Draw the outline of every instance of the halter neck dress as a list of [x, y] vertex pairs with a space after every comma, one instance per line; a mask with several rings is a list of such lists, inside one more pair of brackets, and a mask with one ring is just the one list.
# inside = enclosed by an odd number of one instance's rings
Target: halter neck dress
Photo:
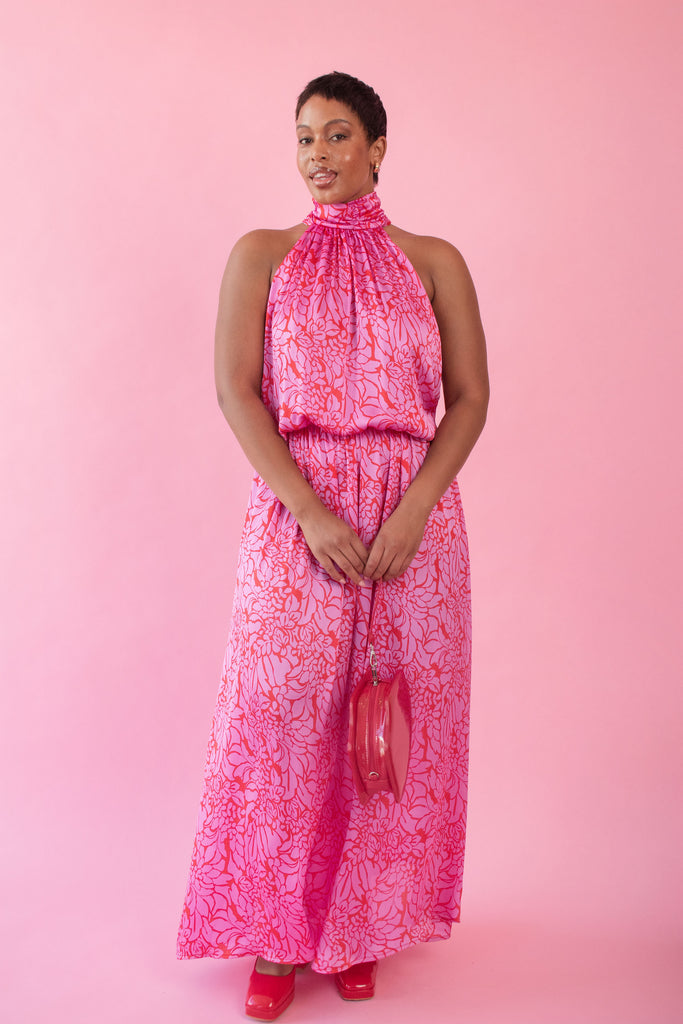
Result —
[[[381, 669], [390, 674], [402, 666], [411, 692], [412, 730], [409, 775], [401, 803], [381, 792], [362, 807], [354, 788], [347, 750], [349, 696], [366, 666], [371, 587], [333, 581], [312, 557], [297, 522], [260, 477], [255, 474], [242, 535], [230, 630], [206, 760], [205, 782], [177, 948], [178, 958], [259, 955], [279, 963], [311, 962], [314, 971], [329, 973], [385, 956], [423, 941], [447, 938], [460, 913], [466, 818], [471, 632], [468, 546], [457, 480], [430, 514], [421, 547], [405, 574], [379, 588], [373, 614], [374, 644]], [[368, 546], [420, 467], [434, 434], [441, 379], [439, 330], [422, 283], [406, 256], [386, 234], [387, 219], [374, 192], [345, 204], [314, 205], [303, 232], [274, 275], [266, 312], [262, 396], [300, 469], [328, 508], [348, 522]]]

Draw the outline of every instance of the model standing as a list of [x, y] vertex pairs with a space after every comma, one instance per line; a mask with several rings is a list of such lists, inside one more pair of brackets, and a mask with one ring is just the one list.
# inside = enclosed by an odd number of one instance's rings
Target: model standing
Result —
[[[372, 996], [378, 959], [420, 942], [447, 937], [459, 917], [465, 834], [471, 640], [467, 538], [456, 477], [484, 426], [488, 397], [485, 345], [474, 288], [462, 257], [448, 242], [403, 231], [390, 223], [374, 189], [386, 150], [386, 114], [374, 90], [351, 76], [335, 73], [310, 82], [295, 109], [299, 170], [313, 197], [313, 209], [303, 223], [286, 230], [259, 230], [240, 238], [229, 259], [221, 290], [216, 333], [216, 378], [220, 407], [256, 472], [242, 537], [231, 627], [209, 747], [204, 791], [178, 945], [179, 958], [256, 955], [245, 1008], [253, 1018], [272, 1020], [292, 1001], [297, 963], [333, 975], [345, 999]], [[412, 731], [409, 775], [402, 801], [381, 792], [362, 807], [353, 787], [347, 749], [349, 695], [367, 664], [367, 630], [374, 588], [373, 632], [379, 661], [388, 673], [402, 666], [411, 689]], [[435, 414], [442, 382], [446, 412], [436, 427]]]

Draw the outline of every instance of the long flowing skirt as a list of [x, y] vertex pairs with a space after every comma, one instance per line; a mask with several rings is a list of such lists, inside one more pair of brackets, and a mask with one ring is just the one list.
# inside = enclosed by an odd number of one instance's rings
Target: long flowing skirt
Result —
[[[471, 642], [469, 559], [460, 494], [455, 480], [431, 514], [419, 552], [404, 575], [377, 588], [372, 628], [381, 674], [403, 667], [410, 688], [412, 729], [408, 782], [400, 804], [388, 793], [376, 794], [362, 807], [354, 788], [347, 749], [349, 695], [368, 664], [367, 635], [371, 587], [334, 582], [312, 558], [297, 522], [257, 475], [253, 484], [242, 537], [231, 626], [208, 749], [204, 787], [186, 897], [178, 937], [178, 958], [260, 955], [277, 962], [311, 962], [314, 971], [330, 973], [404, 949], [419, 942], [447, 938], [460, 913], [465, 836]], [[367, 545], [396, 505], [422, 462], [429, 443], [400, 432], [370, 430], [342, 438], [311, 428], [288, 436], [290, 452], [327, 507], [348, 521]]]

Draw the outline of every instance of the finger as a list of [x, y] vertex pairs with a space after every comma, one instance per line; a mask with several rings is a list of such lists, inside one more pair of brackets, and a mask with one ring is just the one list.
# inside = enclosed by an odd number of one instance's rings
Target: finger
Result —
[[322, 567], [336, 582], [343, 583], [345, 579], [344, 575], [332, 559], [326, 557], [317, 560]]
[[371, 566], [369, 572], [366, 566], [366, 575], [370, 578], [375, 581], [384, 577], [392, 562], [392, 555], [387, 549], [383, 549], [380, 554], [374, 569]]
[[358, 568], [346, 556], [343, 552], [339, 552], [335, 557], [335, 561], [346, 575], [350, 579], [356, 584], [360, 584], [362, 580], [362, 565]]
[[392, 562], [385, 573], [383, 579], [387, 580], [391, 579], [395, 579], [402, 575], [410, 566], [416, 553], [416, 551], [402, 559], [398, 557], [392, 561]]
[[352, 548], [359, 561], [358, 568], [362, 571], [365, 566], [369, 552], [367, 547], [363, 543], [359, 537], [354, 533], [351, 543]]
[[370, 579], [373, 579], [380, 562], [384, 550], [374, 542], [371, 547], [363, 570], [365, 576]]
[[392, 567], [396, 570], [399, 561], [395, 551], [385, 549], [381, 560], [378, 566], [376, 575], [380, 578], [386, 578], [388, 573], [392, 572]]
[[366, 563], [368, 553], [367, 550], [358, 537], [354, 537], [349, 547], [340, 547], [339, 550], [358, 573], [362, 574]]

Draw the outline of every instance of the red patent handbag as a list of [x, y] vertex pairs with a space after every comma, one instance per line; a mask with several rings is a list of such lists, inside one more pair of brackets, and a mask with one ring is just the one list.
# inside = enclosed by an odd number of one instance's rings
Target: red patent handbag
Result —
[[398, 803], [401, 799], [405, 788], [408, 768], [411, 727], [410, 698], [407, 681], [402, 669], [398, 669], [391, 680], [380, 680], [372, 636], [370, 632], [368, 645], [370, 665], [353, 692], [351, 700], [348, 748], [354, 781], [361, 804], [366, 804], [375, 792], [390, 791]]

